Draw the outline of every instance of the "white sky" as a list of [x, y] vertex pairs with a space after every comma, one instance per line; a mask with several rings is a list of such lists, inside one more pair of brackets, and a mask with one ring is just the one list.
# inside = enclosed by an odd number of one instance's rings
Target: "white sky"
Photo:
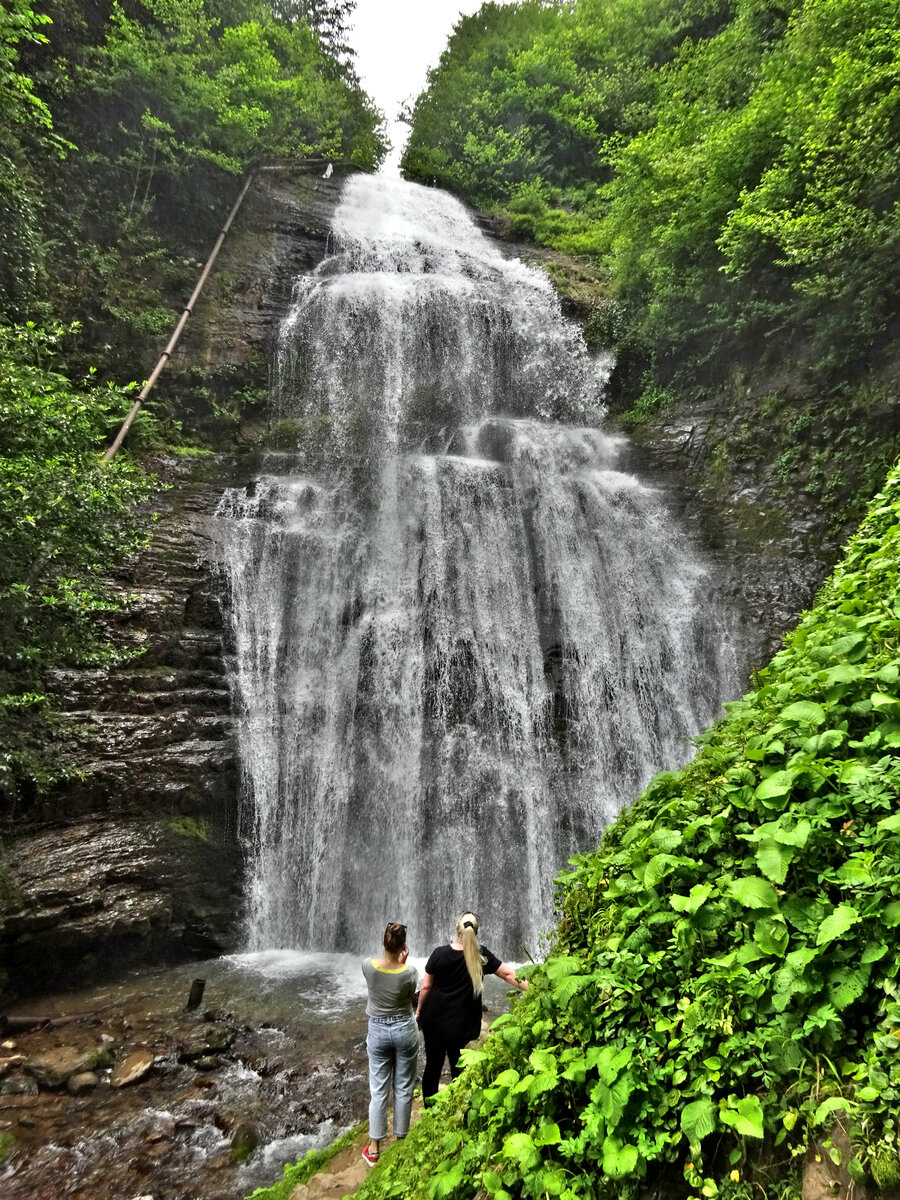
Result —
[[483, 0], [357, 0], [357, 7], [352, 19], [351, 42], [356, 52], [356, 68], [364, 86], [387, 117], [389, 135], [394, 148], [385, 167], [396, 170], [409, 127], [395, 121], [397, 113], [404, 100], [413, 100], [425, 86], [427, 69], [435, 65], [459, 16], [476, 12]]

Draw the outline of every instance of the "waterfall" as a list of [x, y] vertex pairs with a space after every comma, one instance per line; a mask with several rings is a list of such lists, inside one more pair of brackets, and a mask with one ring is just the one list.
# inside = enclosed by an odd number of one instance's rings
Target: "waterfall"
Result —
[[216, 520], [230, 596], [249, 879], [250, 946], [373, 950], [387, 921], [405, 921], [415, 954], [447, 939], [460, 910], [477, 911], [487, 942], [514, 960], [550, 921], [554, 875], [571, 854], [591, 847], [614, 815], [657, 771], [686, 761], [690, 737], [714, 718], [733, 680], [721, 617], [709, 596], [709, 578], [658, 492], [618, 467], [625, 442], [602, 431], [602, 394], [610, 361], [589, 356], [576, 326], [562, 317], [555, 293], [543, 275], [503, 256], [450, 195], [397, 180], [362, 176], [348, 179], [333, 222], [332, 253], [314, 274], [300, 279], [281, 331], [273, 392], [275, 450], [252, 485], [226, 493]]

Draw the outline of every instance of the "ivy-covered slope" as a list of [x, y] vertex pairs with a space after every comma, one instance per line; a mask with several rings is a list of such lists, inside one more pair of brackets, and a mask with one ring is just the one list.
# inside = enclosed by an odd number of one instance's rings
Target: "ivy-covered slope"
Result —
[[896, 1121], [900, 1083], [900, 809], [900, 699], [900, 471], [895, 470], [819, 599], [747, 696], [701, 739], [697, 757], [680, 772], [662, 774], [607, 832], [597, 852], [581, 857], [560, 881], [561, 922], [547, 964], [531, 969], [531, 990], [495, 1027], [483, 1050], [468, 1053], [468, 1070], [366, 1180], [359, 1197], [635, 1197], [662, 1185], [666, 1195], [742, 1197], [796, 1193], [802, 1152], [816, 1141], [841, 1159], [829, 1136], [839, 1119], [853, 1149], [844, 1162], [854, 1180], [885, 1188], [899, 1180]]

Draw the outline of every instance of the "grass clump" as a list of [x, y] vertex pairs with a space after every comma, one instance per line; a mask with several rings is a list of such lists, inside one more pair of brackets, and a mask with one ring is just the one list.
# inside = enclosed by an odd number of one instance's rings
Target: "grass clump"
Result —
[[164, 822], [166, 829], [171, 833], [177, 836], [205, 842], [209, 841], [210, 835], [210, 828], [209, 821], [204, 818], [196, 818], [188, 816], [180, 816], [169, 819]]
[[[659, 775], [634, 805], [608, 829], [598, 850], [573, 860], [573, 869], [559, 878], [560, 923], [546, 964], [531, 968], [531, 991], [497, 1022], [483, 1050], [468, 1052], [466, 1073], [362, 1187], [358, 1196], [426, 1198], [615, 1197], [631, 1200], [661, 1186], [667, 1195], [708, 1200], [799, 1194], [800, 1163], [808, 1145], [819, 1144], [857, 1180], [883, 1186], [897, 1173], [896, 1113], [900, 1096], [900, 759], [900, 471], [895, 470], [817, 601], [745, 698], [728, 706], [728, 716], [699, 739], [699, 754], [685, 769]], [[849, 1154], [830, 1140], [838, 1122], [849, 1138]]]
[[319, 1150], [310, 1150], [298, 1163], [285, 1165], [283, 1179], [268, 1187], [255, 1190], [247, 1200], [287, 1200], [294, 1188], [307, 1182], [326, 1167], [337, 1155], [354, 1144], [367, 1131], [367, 1123], [361, 1123], [345, 1133], [329, 1146]]

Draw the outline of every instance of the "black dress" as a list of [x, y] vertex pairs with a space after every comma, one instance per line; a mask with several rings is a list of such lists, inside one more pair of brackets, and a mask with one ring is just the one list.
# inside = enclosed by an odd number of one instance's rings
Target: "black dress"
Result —
[[[480, 1034], [482, 1006], [481, 996], [476, 996], [462, 950], [457, 950], [448, 944], [436, 948], [429, 957], [424, 971], [432, 977], [432, 986], [422, 1011], [420, 1022], [425, 1039], [426, 1063], [423, 1081], [423, 1095], [427, 1097], [435, 1093], [445, 1057], [449, 1056], [452, 1076], [458, 1073], [457, 1061], [462, 1048]], [[480, 946], [483, 963], [483, 975], [494, 974], [503, 962], [484, 946]]]

